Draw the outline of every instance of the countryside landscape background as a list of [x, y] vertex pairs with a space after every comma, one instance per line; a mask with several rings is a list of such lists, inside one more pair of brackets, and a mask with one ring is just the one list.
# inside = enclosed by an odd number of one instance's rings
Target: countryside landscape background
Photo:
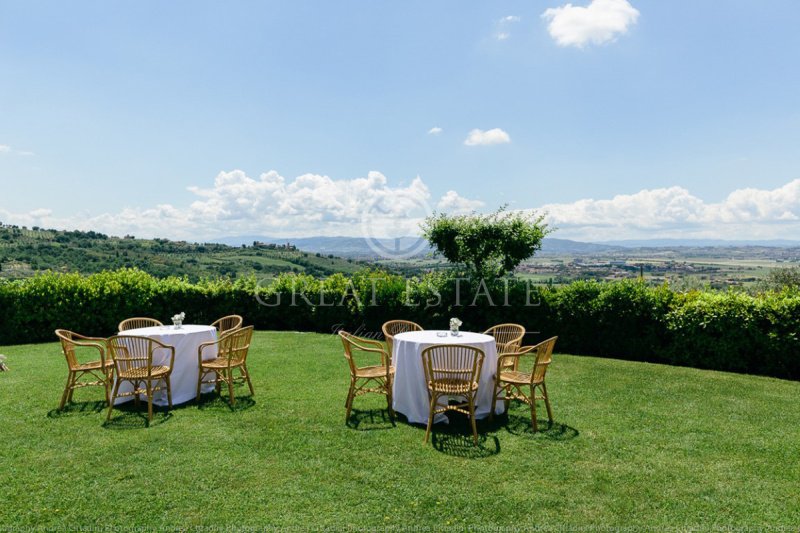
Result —
[[[411, 531], [416, 532], [799, 531], [800, 520], [800, 123], [800, 4], [797, 0], [651, 1], [639, 0], [369, 1], [275, 0], [98, 2], [94, 0], [0, 0], [0, 488], [0, 531]], [[482, 372], [473, 380], [441, 380], [442, 390], [493, 392], [501, 410], [476, 422], [462, 409], [427, 431], [396, 398], [431, 407], [434, 385], [417, 366], [429, 341], [458, 343], [481, 339]], [[165, 342], [152, 384], [183, 387], [180, 401], [148, 411], [144, 401], [114, 404], [112, 386], [144, 376], [144, 367], [124, 368], [136, 333]], [[245, 368], [253, 386], [232, 382], [204, 392], [195, 373], [216, 364], [209, 378]], [[496, 393], [512, 381], [531, 391], [526, 403]], [[206, 361], [199, 344], [217, 338], [216, 359]], [[392, 341], [392, 329], [425, 329]], [[348, 358], [359, 341], [375, 348]], [[507, 367], [511, 350], [528, 351]], [[465, 335], [447, 334], [451, 322]]]

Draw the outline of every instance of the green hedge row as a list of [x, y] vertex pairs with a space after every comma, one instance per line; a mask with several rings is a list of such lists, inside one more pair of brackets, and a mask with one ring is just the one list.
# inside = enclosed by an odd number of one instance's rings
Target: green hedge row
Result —
[[185, 311], [188, 323], [208, 323], [223, 315], [237, 313], [259, 329], [331, 332], [340, 327], [366, 335], [378, 335], [382, 322], [394, 318], [411, 319], [431, 329], [446, 329], [450, 317], [457, 316], [464, 322], [463, 329], [480, 331], [496, 323], [513, 322], [523, 324], [529, 332], [526, 344], [557, 334], [559, 352], [602, 356], [800, 379], [800, 291], [770, 292], [754, 296], [738, 292], [674, 292], [665, 286], [654, 288], [638, 282], [576, 282], [560, 288], [538, 287], [519, 280], [500, 280], [489, 286], [440, 274], [408, 279], [378, 271], [363, 271], [348, 277], [338, 274], [323, 280], [304, 275], [285, 275], [261, 284], [256, 278], [206, 281], [194, 284], [178, 278], [157, 279], [133, 268], [87, 276], [49, 273], [21, 281], [0, 281], [0, 345], [54, 340], [53, 329], [66, 328], [86, 334], [105, 336], [114, 334], [120, 320], [134, 316], [151, 316], [167, 322], [174, 313]]

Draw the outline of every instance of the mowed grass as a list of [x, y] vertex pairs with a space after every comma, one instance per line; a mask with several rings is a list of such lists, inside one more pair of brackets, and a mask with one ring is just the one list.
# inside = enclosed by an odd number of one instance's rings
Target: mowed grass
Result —
[[[337, 336], [284, 332], [257, 332], [249, 359], [256, 395], [251, 398], [243, 386], [235, 411], [214, 395], [156, 414], [151, 427], [145, 427], [144, 410], [117, 409], [108, 425], [100, 388], [76, 390], [75, 401], [63, 414], [55, 411], [67, 372], [57, 344], [0, 347], [12, 371], [0, 374], [0, 526], [32, 526], [71, 529], [90, 526], [158, 527], [235, 526], [456, 526], [623, 526], [679, 527], [796, 526], [800, 523], [800, 407], [800, 383], [757, 377], [557, 354], [547, 378], [557, 424], [535, 435], [530, 429], [528, 409], [513, 405], [509, 416], [479, 423], [480, 446], [472, 446], [466, 422], [458, 416], [450, 426], [435, 427], [431, 445], [423, 444], [424, 428], [388, 421], [382, 396], [358, 397], [349, 427], [343, 422], [348, 373]], [[539, 421], [547, 428], [543, 408]]]

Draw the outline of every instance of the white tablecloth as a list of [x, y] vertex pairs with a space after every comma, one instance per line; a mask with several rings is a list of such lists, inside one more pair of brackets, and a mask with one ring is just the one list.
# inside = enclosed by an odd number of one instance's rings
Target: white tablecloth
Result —
[[[393, 343], [392, 363], [396, 369], [393, 391], [393, 409], [405, 415], [411, 423], [427, 424], [429, 411], [429, 397], [425, 380], [421, 356], [422, 350], [434, 344], [460, 344], [472, 346], [483, 350], [485, 355], [481, 370], [475, 410], [476, 418], [484, 418], [489, 415], [491, 404], [497, 361], [497, 354], [495, 340], [492, 336], [464, 331], [457, 337], [447, 332], [447, 336], [440, 337], [435, 330], [427, 330], [401, 333], [395, 336]], [[438, 414], [433, 422], [445, 422], [448, 418], [443, 414]], [[499, 402], [496, 413], [502, 414], [505, 403]], [[442, 406], [446, 400], [442, 398]]]
[[[153, 339], [175, 348], [175, 357], [171, 377], [171, 389], [173, 406], [196, 398], [197, 382], [199, 373], [198, 358], [198, 348], [201, 343], [217, 341], [217, 332], [215, 327], [204, 325], [183, 325], [180, 329], [176, 329], [172, 326], [159, 326], [133, 329], [124, 331], [120, 335], [141, 336]], [[169, 365], [169, 350], [157, 349], [154, 353], [153, 365]], [[166, 390], [154, 394], [153, 403], [157, 405], [168, 405]], [[203, 355], [204, 360], [216, 358], [217, 350], [215, 346], [204, 349]], [[127, 382], [120, 385], [119, 393], [132, 391], [132, 385]], [[116, 404], [131, 400], [133, 396], [116, 399]], [[203, 393], [213, 389], [213, 385], [203, 385]]]

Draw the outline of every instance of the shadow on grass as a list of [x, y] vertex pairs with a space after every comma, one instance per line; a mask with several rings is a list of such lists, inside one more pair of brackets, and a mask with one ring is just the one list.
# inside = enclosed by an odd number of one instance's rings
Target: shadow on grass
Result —
[[467, 416], [453, 413], [448, 413], [449, 424], [434, 424], [431, 430], [431, 442], [434, 449], [447, 455], [471, 459], [478, 459], [490, 457], [500, 453], [500, 443], [497, 437], [493, 435], [487, 435], [483, 426], [482, 421], [478, 421], [478, 444], [474, 444], [471, 425]]
[[51, 410], [47, 413], [47, 417], [53, 419], [87, 415], [103, 412], [107, 409], [107, 405], [104, 400], [102, 401], [95, 401], [73, 402], [67, 403], [62, 411], [57, 408]]
[[147, 402], [140, 402], [139, 406], [135, 406], [135, 402], [131, 401], [119, 405], [115, 405], [112, 411], [110, 420], [104, 420], [102, 427], [106, 429], [121, 430], [141, 429], [162, 424], [171, 419], [173, 415], [169, 407], [153, 406], [153, 420], [148, 422], [147, 407]]
[[530, 415], [526, 416], [516, 414], [512, 412], [495, 417], [495, 423], [500, 422], [507, 432], [513, 435], [520, 436], [526, 436], [534, 438], [542, 438], [555, 441], [562, 441], [571, 440], [575, 438], [580, 434], [578, 430], [570, 426], [555, 421], [551, 424], [548, 419], [537, 418], [538, 431], [534, 433], [531, 423]]
[[178, 407], [188, 407], [196, 405], [198, 409], [202, 411], [223, 412], [237, 412], [246, 410], [255, 406], [256, 402], [251, 396], [234, 396], [236, 402], [231, 406], [227, 395], [222, 396], [214, 392], [210, 393], [202, 393], [198, 400], [192, 400]]
[[387, 430], [396, 427], [396, 423], [391, 418], [386, 409], [377, 409], [361, 410], [353, 409], [349, 420], [346, 425], [350, 428], [361, 431]]

